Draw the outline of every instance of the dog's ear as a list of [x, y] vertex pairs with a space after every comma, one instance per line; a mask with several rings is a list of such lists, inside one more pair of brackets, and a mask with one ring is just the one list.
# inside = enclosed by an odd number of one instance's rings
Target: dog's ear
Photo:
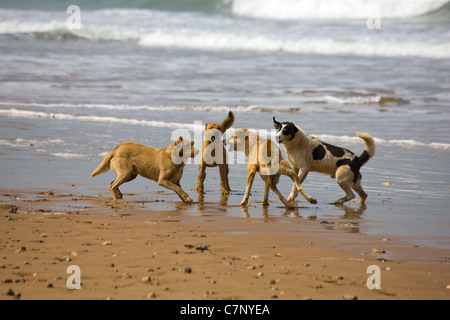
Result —
[[221, 123], [220, 127], [220, 131], [224, 134], [226, 130], [230, 128], [233, 125], [235, 117], [232, 111], [230, 111], [226, 119]]
[[276, 121], [275, 116], [273, 116], [273, 124], [275, 129], [280, 130], [281, 130], [282, 125], [281, 123]]
[[182, 142], [183, 141], [183, 137], [181, 136], [177, 138], [176, 141], [177, 144]]

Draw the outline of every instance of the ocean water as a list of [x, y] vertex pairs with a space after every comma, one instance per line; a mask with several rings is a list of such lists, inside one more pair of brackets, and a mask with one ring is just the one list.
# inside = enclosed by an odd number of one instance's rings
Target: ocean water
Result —
[[[375, 137], [378, 153], [362, 170], [364, 187], [371, 200], [358, 218], [365, 231], [376, 226], [377, 231], [427, 239], [434, 245], [449, 246], [450, 140], [450, 1], [300, 0], [187, 0], [77, 1], [79, 11], [67, 10], [72, 1], [16, 1], [0, 0], [0, 185], [1, 189], [36, 188], [74, 188], [77, 192], [109, 194], [107, 186], [114, 176], [111, 172], [94, 179], [89, 177], [106, 152], [122, 141], [132, 140], [156, 147], [169, 146], [174, 130], [183, 129], [201, 144], [201, 138], [194, 136], [208, 122], [221, 122], [230, 109], [237, 115], [233, 128], [272, 129], [272, 115], [281, 121], [293, 121], [308, 133], [330, 143], [344, 146], [359, 154], [364, 144], [354, 136], [356, 131], [367, 131]], [[299, 215], [344, 216], [349, 211], [358, 211], [355, 202], [343, 210], [330, 205], [342, 191], [330, 177], [311, 173], [304, 184], [305, 191], [319, 200], [318, 206], [304, 206]], [[231, 204], [239, 204], [245, 187], [246, 165], [232, 164], [230, 168]], [[207, 169], [206, 200], [214, 204], [220, 201], [217, 169]], [[159, 192], [161, 188], [143, 178], [122, 186], [123, 192]], [[194, 163], [186, 167], [182, 185], [194, 198], [198, 171]], [[263, 184], [255, 180], [253, 200], [261, 200]], [[290, 182], [285, 178], [279, 185], [285, 196], [290, 192]], [[249, 216], [261, 215], [260, 205], [253, 204]], [[269, 215], [283, 215], [283, 210], [274, 205]], [[226, 214], [242, 215], [238, 207]]]

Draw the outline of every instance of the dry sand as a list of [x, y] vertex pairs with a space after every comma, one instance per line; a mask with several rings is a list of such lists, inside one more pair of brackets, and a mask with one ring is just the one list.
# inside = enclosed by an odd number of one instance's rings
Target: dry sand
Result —
[[[324, 222], [317, 220], [303, 219], [301, 223], [264, 223], [264, 219], [225, 216], [177, 215], [176, 211], [151, 211], [134, 202], [113, 203], [108, 197], [96, 197], [65, 195], [58, 191], [49, 192], [0, 190], [0, 299], [253, 299], [341, 299], [346, 298], [369, 299], [450, 299], [450, 250], [415, 246], [402, 239], [387, 239], [383, 237], [352, 232], [352, 224], [344, 219]], [[66, 282], [71, 274], [65, 272], [70, 265], [80, 266], [82, 289], [68, 289]], [[366, 280], [372, 275], [365, 272], [370, 265], [380, 266], [381, 289], [367, 289]]]

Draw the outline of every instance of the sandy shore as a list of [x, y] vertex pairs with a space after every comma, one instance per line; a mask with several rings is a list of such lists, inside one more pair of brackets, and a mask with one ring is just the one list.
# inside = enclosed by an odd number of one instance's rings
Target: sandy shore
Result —
[[[1, 190], [0, 217], [0, 299], [258, 299], [341, 299], [345, 298], [370, 299], [450, 299], [450, 250], [415, 246], [403, 239], [389, 238], [352, 232], [355, 223], [342, 218], [330, 220], [301, 219], [299, 223], [268, 222], [263, 218], [196, 215], [180, 215], [175, 211], [151, 211], [142, 207], [138, 202], [113, 203], [108, 197], [94, 197], [66, 194], [59, 192]], [[70, 275], [66, 269], [73, 264], [80, 268], [81, 289], [68, 289], [66, 282]], [[365, 272], [370, 265], [378, 266], [380, 270], [381, 289], [368, 289], [366, 282], [371, 274]]]

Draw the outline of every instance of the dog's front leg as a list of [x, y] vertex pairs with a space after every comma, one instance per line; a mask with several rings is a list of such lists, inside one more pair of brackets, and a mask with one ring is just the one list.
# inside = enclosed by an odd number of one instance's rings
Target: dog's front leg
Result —
[[[303, 190], [299, 181], [299, 179], [295, 171], [291, 168], [287, 162], [283, 160], [280, 164], [280, 168], [279, 170], [280, 174], [286, 175], [290, 177], [294, 183], [294, 187], [296, 187], [296, 190], [301, 193], [304, 198], [310, 203], [312, 204], [316, 204], [317, 203], [316, 199], [315, 199], [310, 196]], [[289, 202], [294, 202], [293, 200]]]
[[196, 191], [201, 194], [204, 193], [204, 182], [206, 175], [206, 164], [202, 161], [200, 165], [199, 166], [198, 185], [196, 188]]
[[247, 181], [246, 189], [244, 197], [240, 204], [242, 206], [246, 206], [248, 202], [248, 200], [252, 186], [256, 172], [256, 170], [250, 170], [248, 174]]
[[[309, 172], [309, 169], [303, 168], [304, 169], [299, 169], [295, 167], [294, 168], [295, 172], [296, 171], [299, 178], [299, 184], [301, 185], [306, 178]], [[298, 189], [295, 183], [294, 183], [292, 187], [291, 191], [288, 197], [287, 201], [290, 202], [294, 201], [298, 194]]]
[[180, 186], [178, 186], [172, 182], [163, 178], [160, 178], [158, 181], [158, 185], [162, 186], [171, 190], [175, 191], [180, 198], [186, 203], [189, 203], [193, 201], [186, 192], [184, 192]]
[[224, 164], [220, 164], [219, 166], [219, 170], [221, 182], [221, 191], [222, 195], [228, 195], [230, 191], [230, 189], [228, 181], [228, 172], [229, 172], [227, 164], [226, 163]]
[[268, 200], [269, 196], [269, 192], [270, 188], [268, 184], [267, 185], [267, 181], [265, 184], [263, 198], [262, 205], [265, 206], [269, 205], [269, 201]]

